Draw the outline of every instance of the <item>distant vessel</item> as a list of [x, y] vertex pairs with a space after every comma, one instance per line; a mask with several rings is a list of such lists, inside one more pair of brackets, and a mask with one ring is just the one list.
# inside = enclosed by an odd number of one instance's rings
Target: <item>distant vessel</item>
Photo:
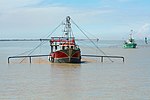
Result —
[[[125, 47], [123, 48], [136, 48], [137, 44], [136, 45], [135, 41], [132, 36], [132, 34], [131, 32], [129, 39], [125, 41], [123, 46]], [[132, 30], [131, 31], [132, 33]]]
[[145, 43], [148, 44], [148, 39], [149, 38], [145, 37]]
[[65, 25], [64, 30], [64, 35], [66, 36], [62, 37], [51, 37], [50, 44], [51, 48], [51, 52], [49, 57], [49, 61], [53, 62], [64, 63], [80, 63], [81, 61], [81, 52], [79, 47], [76, 43], [75, 41], [75, 37], [72, 37], [71, 34], [72, 33], [71, 30], [72, 30], [71, 27], [71, 21], [70, 21], [71, 19], [68, 15], [66, 18], [66, 22], [63, 24]]

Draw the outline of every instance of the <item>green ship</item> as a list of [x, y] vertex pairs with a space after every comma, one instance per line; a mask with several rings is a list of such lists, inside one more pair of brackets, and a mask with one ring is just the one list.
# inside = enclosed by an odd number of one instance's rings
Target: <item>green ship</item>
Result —
[[123, 47], [126, 48], [136, 48], [137, 47], [137, 43], [136, 45], [134, 38], [133, 40], [132, 35], [131, 33], [130, 36], [128, 40], [124, 42], [124, 43]]

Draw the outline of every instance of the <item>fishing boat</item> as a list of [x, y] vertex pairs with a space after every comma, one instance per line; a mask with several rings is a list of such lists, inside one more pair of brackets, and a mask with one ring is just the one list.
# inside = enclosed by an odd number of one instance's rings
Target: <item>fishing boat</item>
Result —
[[51, 50], [49, 58], [49, 61], [53, 62], [62, 63], [80, 63], [81, 61], [81, 52], [79, 47], [76, 43], [75, 40], [75, 36], [74, 38], [72, 34], [71, 30], [72, 32], [71, 25], [71, 18], [68, 16], [67, 15], [65, 23], [63, 24], [64, 26], [64, 30], [63, 32], [64, 36], [60, 37], [51, 37], [50, 42]]
[[134, 37], [133, 39], [132, 34], [130, 34], [129, 39], [125, 41], [123, 46], [125, 47], [123, 48], [136, 48], [137, 44], [135, 42]]
[[[10, 59], [21, 58], [23, 58], [20, 63], [21, 63], [26, 59], [24, 58], [29, 58], [29, 62], [31, 63], [32, 62], [32, 58], [39, 57], [43, 57], [48, 56], [49, 61], [53, 63], [81, 63], [81, 56], [88, 57], [96, 57], [101, 58], [101, 62], [105, 61], [104, 60], [104, 58], [108, 58], [112, 63], [113, 61], [109, 58], [120, 58], [124, 63], [124, 57], [120, 56], [109, 56], [96, 45], [92, 39], [90, 39], [82, 29], [68, 16], [67, 16], [65, 20], [65, 21], [56, 27], [52, 32], [47, 38], [53, 34], [62, 24], [64, 26], [63, 31], [63, 36], [59, 36], [55, 34], [56, 35], [50, 38], [52, 39], [40, 39], [41, 43], [34, 48], [35, 49], [30, 50], [28, 55], [12, 56], [8, 57], [8, 63], [10, 63]], [[81, 55], [81, 52], [79, 47], [76, 42], [75, 36], [72, 31], [72, 27], [71, 24], [74, 24], [80, 31], [80, 32], [84, 34], [87, 38], [96, 48], [96, 49], [100, 51], [103, 55], [97, 55], [85, 54]], [[43, 44], [44, 44], [44, 40], [49, 40], [51, 49], [50, 54], [41, 54], [31, 55], [35, 50]], [[99, 40], [100, 39], [97, 39], [97, 43]], [[93, 49], [92, 47], [91, 49]], [[22, 54], [24, 54], [23, 52]], [[79, 42], [79, 39], [78, 40]], [[81, 40], [82, 42], [82, 39]]]

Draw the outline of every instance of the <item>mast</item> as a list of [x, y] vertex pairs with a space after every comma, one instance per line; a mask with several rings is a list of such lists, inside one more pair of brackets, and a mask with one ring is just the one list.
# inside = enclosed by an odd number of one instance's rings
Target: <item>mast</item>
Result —
[[[70, 41], [71, 37], [71, 25], [70, 18], [71, 20], [70, 16], [67, 16], [66, 19], [65, 27], [64, 32], [65, 32], [65, 36], [67, 39], [67, 41]], [[72, 51], [70, 48], [70, 47], [69, 45], [68, 51], [69, 49], [69, 56], [68, 54], [69, 61], [70, 63], [71, 59]], [[68, 43], [70, 44], [70, 42]]]
[[67, 16], [66, 19], [65, 27], [64, 32], [65, 36], [69, 41], [70, 38], [68, 37], [71, 37], [71, 25], [70, 18], [71, 20], [70, 16]]
[[130, 37], [128, 38], [132, 39], [133, 37], [132, 38], [133, 34], [133, 30], [131, 30]]

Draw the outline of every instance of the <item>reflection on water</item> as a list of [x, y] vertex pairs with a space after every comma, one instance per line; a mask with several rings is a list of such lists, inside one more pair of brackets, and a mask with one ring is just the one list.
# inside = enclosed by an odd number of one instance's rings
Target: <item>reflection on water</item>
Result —
[[58, 98], [59, 99], [63, 99], [61, 98], [65, 97], [65, 99], [69, 100], [73, 98], [77, 98], [75, 97], [77, 96], [75, 92], [77, 89], [77, 92], [79, 88], [80, 90], [80, 71], [81, 67], [80, 64], [52, 64], [51, 67], [51, 78], [53, 79], [54, 87], [53, 91], [57, 94], [55, 94]]

